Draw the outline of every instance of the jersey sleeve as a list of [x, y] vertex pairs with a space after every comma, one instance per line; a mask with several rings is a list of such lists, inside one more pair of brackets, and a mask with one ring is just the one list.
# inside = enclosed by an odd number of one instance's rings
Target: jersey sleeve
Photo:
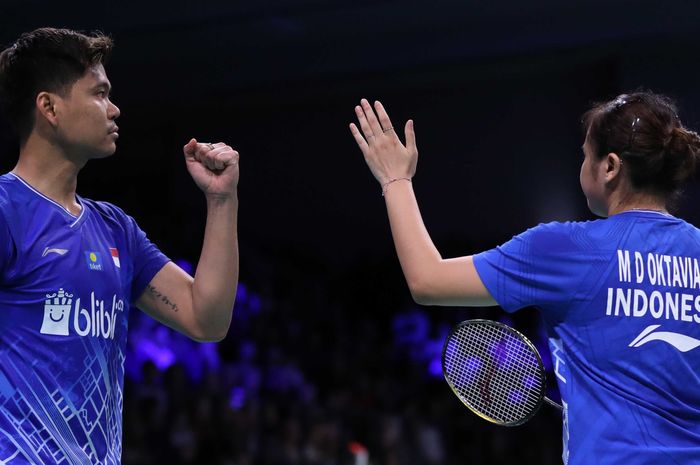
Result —
[[[10, 272], [10, 265], [14, 251], [14, 244], [8, 223], [5, 216], [1, 210], [0, 212], [0, 284], [5, 283]], [[0, 208], [2, 208], [1, 203]]]
[[105, 211], [106, 215], [116, 220], [124, 231], [130, 256], [133, 266], [131, 278], [131, 299], [133, 303], [139, 299], [148, 284], [170, 259], [159, 250], [148, 238], [146, 234], [138, 225], [134, 218], [128, 215], [118, 207], [108, 202], [97, 202], [97, 207]]
[[131, 224], [131, 249], [133, 256], [134, 270], [131, 293], [133, 301], [137, 300], [141, 295], [148, 284], [153, 278], [170, 260], [147, 237], [145, 233], [137, 224], [133, 218], [129, 217]]
[[509, 313], [524, 307], [535, 306], [542, 310], [562, 308], [562, 303], [571, 297], [577, 272], [576, 266], [580, 265], [581, 257], [576, 252], [576, 244], [571, 239], [570, 223], [547, 223], [530, 229], [519, 235], [502, 245], [474, 256], [474, 264], [481, 280], [499, 305]]

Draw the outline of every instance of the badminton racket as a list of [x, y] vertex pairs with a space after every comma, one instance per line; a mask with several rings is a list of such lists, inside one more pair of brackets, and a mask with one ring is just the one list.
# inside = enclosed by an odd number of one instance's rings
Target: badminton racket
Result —
[[545, 396], [546, 378], [544, 367], [540, 355], [532, 343], [521, 333], [513, 328], [498, 322], [480, 319], [464, 321], [454, 327], [445, 342], [442, 354], [442, 368], [446, 381], [462, 403], [478, 416], [490, 422], [505, 426], [516, 426], [524, 423], [534, 416], [544, 401], [562, 410], [560, 405]]

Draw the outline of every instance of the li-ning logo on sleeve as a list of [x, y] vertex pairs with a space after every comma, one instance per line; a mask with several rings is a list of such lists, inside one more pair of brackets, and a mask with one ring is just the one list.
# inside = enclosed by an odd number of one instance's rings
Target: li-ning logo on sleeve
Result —
[[51, 253], [53, 253], [57, 254], [61, 256], [65, 255], [68, 251], [68, 249], [54, 248], [46, 247], [42, 253], [42, 257], [44, 257]]
[[40, 333], [59, 336], [69, 336], [71, 328], [71, 312], [72, 314], [72, 328], [78, 336], [85, 336], [102, 337], [106, 339], [114, 339], [116, 326], [117, 312], [124, 312], [124, 302], [115, 295], [112, 299], [112, 311], [105, 310], [105, 300], [95, 299], [95, 293], [91, 291], [90, 300], [90, 309], [81, 308], [81, 298], [72, 299], [74, 294], [70, 294], [63, 289], [59, 289], [58, 293], [46, 294], [46, 300], [44, 304], [44, 317]]
[[700, 346], [700, 341], [687, 335], [666, 331], [654, 331], [662, 325], [650, 325], [641, 332], [629, 345], [629, 347], [639, 347], [651, 341], [662, 341], [667, 343], [674, 347], [681, 352], [687, 352]]
[[90, 270], [97, 271], [103, 271], [103, 266], [102, 259], [100, 253], [92, 251], [86, 251], [85, 254], [87, 265]]

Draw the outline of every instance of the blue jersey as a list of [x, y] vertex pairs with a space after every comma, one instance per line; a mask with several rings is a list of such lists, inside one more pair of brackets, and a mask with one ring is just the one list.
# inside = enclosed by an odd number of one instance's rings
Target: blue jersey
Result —
[[168, 260], [146, 237], [131, 217], [110, 204], [76, 197], [82, 208], [78, 217], [41, 194], [14, 174], [0, 175], [0, 463], [11, 465], [27, 464], [108, 465], [120, 463], [121, 451], [124, 359], [129, 308]]
[[700, 230], [673, 216], [649, 211], [627, 211], [599, 221], [544, 224], [529, 230], [501, 246], [475, 256], [474, 263], [483, 282], [497, 302], [508, 312], [532, 305], [540, 310], [548, 330], [550, 347], [564, 407], [564, 462], [570, 465], [671, 465], [700, 464]]

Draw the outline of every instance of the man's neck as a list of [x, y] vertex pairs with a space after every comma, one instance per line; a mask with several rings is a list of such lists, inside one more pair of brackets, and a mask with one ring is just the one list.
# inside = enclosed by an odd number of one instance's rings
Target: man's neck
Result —
[[12, 172], [20, 177], [43, 195], [63, 206], [70, 212], [77, 215], [82, 209], [76, 198], [77, 176], [82, 167], [69, 158], [60, 147], [51, 144], [44, 140], [30, 136], [26, 143], [21, 147], [18, 161]]

